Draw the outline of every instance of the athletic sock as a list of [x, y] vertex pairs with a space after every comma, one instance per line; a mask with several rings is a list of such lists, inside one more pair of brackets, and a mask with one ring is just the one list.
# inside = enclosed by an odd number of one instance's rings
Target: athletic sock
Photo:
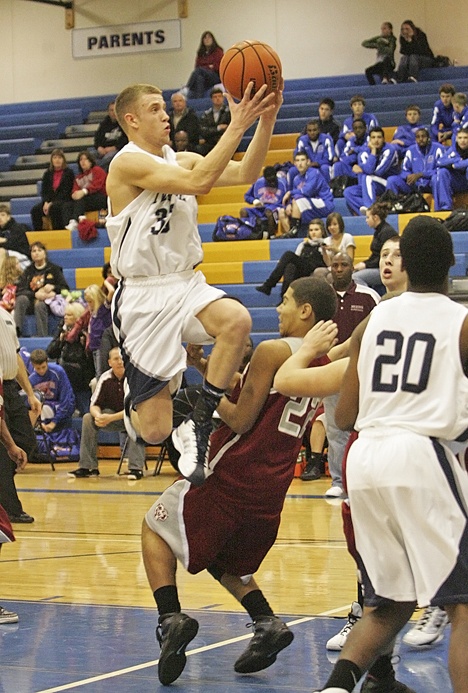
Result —
[[260, 616], [274, 616], [274, 613], [265, 597], [261, 591], [262, 590], [257, 589], [246, 594], [241, 600], [241, 604], [246, 610], [253, 621]]
[[378, 657], [374, 662], [368, 671], [369, 675], [378, 680], [382, 679], [386, 677], [394, 671], [393, 666], [391, 662], [392, 655], [386, 654]]
[[159, 613], [160, 621], [166, 614], [180, 612], [181, 608], [178, 596], [178, 591], [176, 585], [168, 585], [157, 589], [153, 594]]
[[362, 609], [364, 608], [364, 590], [363, 585], [362, 583], [358, 581], [357, 584], [357, 600]]
[[358, 666], [349, 660], [344, 659], [340, 659], [336, 664], [328, 680], [325, 685], [324, 689], [331, 688], [342, 688], [351, 693], [354, 689], [361, 677], [362, 673]]
[[211, 420], [213, 414], [226, 390], [224, 390], [212, 385], [206, 379], [203, 383], [202, 390], [196, 402], [193, 414], [193, 420], [198, 424], [206, 423]]

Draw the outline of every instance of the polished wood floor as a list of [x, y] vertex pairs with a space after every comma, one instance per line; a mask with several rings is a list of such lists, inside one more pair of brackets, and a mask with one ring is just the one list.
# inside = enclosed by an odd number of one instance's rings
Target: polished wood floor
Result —
[[[77, 604], [153, 606], [153, 599], [147, 584], [141, 557], [139, 536], [142, 518], [156, 496], [176, 478], [169, 463], [164, 463], [161, 476], [147, 476], [140, 481], [128, 481], [125, 476], [116, 476], [118, 461], [100, 462], [101, 477], [82, 480], [71, 479], [66, 475], [76, 464], [58, 464], [54, 473], [48, 465], [30, 465], [17, 478], [17, 486], [25, 510], [36, 518], [32, 525], [15, 525], [16, 543], [4, 546], [0, 560], [0, 599], [27, 600], [47, 600]], [[258, 574], [259, 582], [277, 613], [345, 615], [355, 595], [355, 577], [353, 563], [347, 553], [341, 527], [340, 500], [327, 500], [322, 496], [331, 483], [325, 478], [316, 482], [293, 481], [285, 505], [278, 539]], [[188, 609], [241, 610], [237, 602], [206, 573], [191, 577], [181, 568], [178, 575], [182, 605]]]

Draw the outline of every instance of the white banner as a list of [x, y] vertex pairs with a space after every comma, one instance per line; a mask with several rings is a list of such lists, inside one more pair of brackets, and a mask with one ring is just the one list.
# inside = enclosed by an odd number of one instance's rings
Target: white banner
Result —
[[181, 29], [180, 20], [159, 21], [101, 27], [78, 29], [72, 30], [72, 53], [74, 58], [95, 57], [133, 53], [177, 49], [181, 48]]

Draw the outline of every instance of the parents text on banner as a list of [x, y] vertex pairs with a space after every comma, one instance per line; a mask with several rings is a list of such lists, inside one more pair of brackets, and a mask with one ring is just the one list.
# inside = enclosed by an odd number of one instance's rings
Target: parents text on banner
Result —
[[155, 21], [131, 24], [126, 24], [103, 27], [94, 27], [72, 30], [72, 53], [74, 58], [80, 58], [165, 50], [181, 48], [181, 31], [180, 20]]

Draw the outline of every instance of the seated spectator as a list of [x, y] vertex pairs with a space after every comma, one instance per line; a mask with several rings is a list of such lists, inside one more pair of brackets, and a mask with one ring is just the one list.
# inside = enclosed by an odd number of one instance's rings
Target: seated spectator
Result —
[[416, 131], [416, 144], [409, 147], [404, 157], [400, 173], [389, 177], [387, 181], [387, 190], [391, 191], [396, 194], [408, 194], [412, 192], [428, 193], [432, 193], [432, 177], [436, 169], [436, 162], [444, 154], [445, 148], [440, 143], [431, 141], [428, 129], [421, 127]]
[[432, 179], [432, 187], [434, 199], [434, 207], [436, 211], [449, 210], [453, 210], [453, 194], [468, 191], [468, 128], [463, 128], [458, 131], [455, 139], [455, 143], [444, 152], [443, 156], [438, 158], [435, 172]]
[[18, 282], [22, 272], [18, 258], [14, 256], [7, 255], [4, 260], [3, 264], [0, 265], [0, 289], [1, 295], [0, 302], [0, 306], [10, 313], [14, 310], [16, 299], [16, 294]]
[[325, 264], [322, 253], [322, 249], [326, 233], [324, 224], [321, 219], [314, 219], [309, 223], [308, 230], [308, 235], [300, 242], [295, 251], [287, 251], [282, 255], [275, 268], [268, 278], [261, 286], [257, 286], [256, 290], [269, 296], [272, 290], [283, 276], [281, 292], [281, 297], [283, 297], [292, 281], [301, 277], [310, 276], [319, 267], [325, 267]]
[[54, 149], [51, 154], [49, 166], [42, 176], [41, 201], [32, 207], [31, 212], [32, 225], [34, 230], [43, 230], [43, 217], [49, 217], [53, 229], [63, 229], [68, 220], [63, 218], [63, 206], [64, 202], [70, 202], [74, 179], [74, 174], [71, 168], [68, 167], [64, 152], [60, 149]]
[[94, 145], [96, 152], [96, 162], [103, 170], [107, 172], [111, 161], [117, 152], [128, 142], [128, 138], [118, 123], [115, 113], [115, 101], [111, 101], [108, 105], [108, 113], [99, 126], [95, 134], [94, 141]]
[[391, 175], [395, 175], [399, 172], [398, 159], [398, 153], [393, 145], [385, 143], [383, 128], [375, 127], [369, 133], [369, 144], [362, 149], [358, 156], [358, 164], [362, 171], [358, 176], [358, 184], [348, 187], [344, 191], [344, 195], [348, 207], [353, 214], [360, 214], [364, 215], [366, 211], [386, 189], [386, 181]]
[[60, 365], [48, 363], [47, 354], [43, 349], [34, 349], [30, 355], [31, 362], [34, 369], [29, 378], [33, 390], [40, 392], [42, 396], [41, 425], [42, 430], [47, 433], [71, 427], [73, 413], [75, 409], [75, 398], [71, 384], [65, 371]]
[[375, 202], [366, 212], [366, 222], [369, 227], [374, 230], [373, 237], [370, 246], [371, 254], [365, 261], [359, 262], [354, 266], [353, 279], [357, 284], [362, 284], [377, 289], [380, 294], [384, 293], [381, 281], [379, 268], [380, 254], [382, 247], [387, 240], [399, 234], [386, 220], [390, 206], [386, 203]]
[[[110, 368], [101, 375], [91, 398], [90, 411], [83, 416], [80, 451], [80, 467], [67, 475], [77, 478], [85, 478], [99, 475], [97, 451], [98, 447], [98, 433], [100, 429], [125, 433], [125, 428], [123, 419], [124, 397], [124, 391], [123, 387], [125, 374], [123, 362], [118, 348], [114, 348], [109, 353], [108, 364]], [[145, 460], [145, 447], [143, 443], [134, 442], [128, 437], [127, 453], [129, 460], [129, 470], [128, 479], [142, 479]]]
[[198, 152], [198, 143], [195, 148], [190, 145], [188, 133], [184, 130], [180, 130], [175, 133], [174, 138], [174, 150], [177, 152], [183, 152], [187, 151], [194, 152]]
[[21, 269], [25, 269], [31, 262], [29, 244], [26, 232], [30, 230], [26, 225], [18, 223], [11, 215], [9, 206], [4, 203], [0, 205], [0, 265], [5, 257], [5, 251], [7, 251], [8, 255], [16, 257], [20, 263]]
[[418, 82], [419, 71], [423, 68], [433, 67], [434, 63], [434, 54], [429, 46], [426, 34], [410, 20], [407, 20], [402, 23], [400, 37], [399, 39], [401, 56], [395, 78], [391, 81], [402, 82]]
[[352, 128], [354, 120], [358, 118], [362, 120], [366, 123], [367, 133], [368, 135], [371, 129], [378, 126], [378, 122], [377, 118], [374, 114], [365, 112], [365, 108], [366, 102], [364, 97], [358, 94], [353, 96], [350, 100], [350, 104], [352, 115], [345, 119], [336, 146], [336, 155], [339, 157], [345, 146], [347, 141], [353, 136], [353, 128]]
[[416, 132], [421, 127], [419, 123], [421, 112], [419, 106], [413, 104], [406, 108], [405, 114], [407, 122], [403, 125], [398, 126], [394, 132], [391, 144], [396, 147], [400, 159], [403, 158], [408, 148], [416, 143]]
[[105, 329], [102, 335], [99, 350], [101, 366], [101, 373], [107, 370], [109, 354], [110, 350], [114, 348], [119, 346], [117, 338], [116, 339], [115, 335], [112, 323], [110, 326]]
[[99, 378], [101, 374], [101, 361], [99, 352], [101, 340], [104, 330], [111, 325], [112, 320], [110, 308], [110, 304], [104, 292], [98, 285], [94, 284], [87, 287], [84, 292], [84, 297], [87, 304], [87, 309], [77, 321], [72, 329], [65, 338], [68, 342], [76, 340], [76, 332], [85, 331], [87, 335], [86, 342], [86, 348], [92, 356], [95, 369], [96, 377]]
[[187, 106], [186, 98], [181, 92], [177, 92], [171, 95], [172, 108], [169, 112], [169, 116], [171, 145], [177, 152], [175, 139], [175, 135], [181, 131], [185, 131], [188, 136], [189, 151], [195, 151], [199, 143], [200, 131], [200, 126], [199, 119], [195, 111]]
[[93, 155], [88, 151], [81, 151], [78, 156], [77, 161], [80, 172], [75, 178], [72, 191], [72, 201], [64, 204], [63, 209], [64, 219], [68, 217], [68, 221], [65, 227], [70, 230], [76, 230], [78, 226], [78, 222], [85, 219], [85, 213], [91, 211], [98, 211], [107, 207], [106, 184], [106, 180], [107, 174], [101, 167], [96, 165], [96, 161]]
[[207, 90], [220, 83], [219, 68], [221, 60], [223, 56], [223, 50], [218, 44], [213, 34], [209, 31], [205, 31], [202, 35], [200, 44], [197, 52], [194, 71], [190, 75], [187, 86], [183, 88], [182, 93], [190, 99], [195, 98], [202, 98]]
[[431, 137], [435, 142], [443, 143], [452, 138], [452, 125], [454, 113], [452, 102], [452, 98], [455, 93], [455, 89], [453, 85], [448, 83], [443, 83], [439, 89], [439, 99], [435, 102], [431, 122]]
[[71, 384], [76, 400], [76, 406], [81, 416], [89, 410], [91, 393], [90, 382], [95, 375], [94, 364], [91, 356], [86, 349], [86, 335], [84, 331], [74, 332], [73, 341], [67, 341], [67, 337], [77, 322], [86, 310], [81, 302], [76, 301], [67, 304], [64, 317], [60, 323], [52, 340], [46, 350], [48, 358], [56, 361], [65, 371]]
[[61, 267], [48, 260], [46, 246], [40, 242], [35, 242], [30, 247], [32, 262], [24, 271], [19, 280], [17, 289], [14, 315], [18, 335], [22, 334], [25, 317], [26, 313], [35, 315], [37, 336], [44, 337], [48, 335], [48, 318], [50, 311], [49, 307], [45, 301], [53, 298], [64, 289], [69, 289]]
[[280, 209], [280, 221], [285, 232], [282, 237], [294, 237], [298, 234], [300, 225], [307, 224], [315, 218], [323, 218], [334, 209], [334, 200], [329, 186], [320, 172], [310, 166], [310, 160], [305, 152], [299, 152], [293, 160], [298, 173], [293, 177], [290, 190], [286, 193], [283, 199], [284, 209]]
[[333, 114], [335, 106], [335, 102], [332, 98], [326, 97], [319, 102], [318, 112], [319, 116], [318, 120], [321, 134], [329, 134], [332, 138], [335, 145], [337, 141], [340, 133], [341, 125], [334, 119]]
[[200, 135], [198, 151], [204, 156], [213, 149], [230, 123], [231, 117], [228, 105], [225, 103], [223, 91], [219, 88], [212, 88], [210, 95], [213, 106], [205, 111], [200, 120]]
[[468, 100], [466, 94], [458, 92], [452, 98], [452, 103], [454, 112], [452, 126], [452, 137], [454, 137], [460, 129], [468, 127], [468, 108], [467, 104]]
[[333, 212], [326, 218], [326, 227], [328, 235], [324, 240], [324, 244], [322, 249], [324, 262], [327, 267], [326, 271], [319, 268], [314, 271], [314, 276], [320, 276], [331, 280], [331, 276], [329, 268], [336, 253], [346, 253], [350, 258], [353, 263], [356, 245], [353, 236], [349, 233], [345, 231], [345, 225], [344, 220], [341, 214], [337, 212]]
[[249, 189], [244, 196], [245, 201], [255, 208], [246, 210], [241, 209], [240, 214], [241, 218], [249, 214], [252, 214], [262, 221], [266, 221], [269, 235], [275, 236], [279, 218], [278, 210], [283, 206], [282, 200], [288, 189], [286, 177], [277, 175], [276, 169], [272, 166], [264, 167], [263, 174]]
[[382, 84], [387, 84], [392, 76], [393, 71], [395, 67], [394, 55], [396, 47], [396, 38], [393, 33], [393, 25], [389, 22], [384, 22], [381, 26], [381, 34], [370, 39], [363, 41], [361, 45], [365, 48], [377, 49], [377, 62], [365, 70], [366, 77], [370, 85], [376, 85], [374, 75], [379, 76]]
[[340, 155], [338, 160], [333, 167], [333, 178], [344, 175], [356, 179], [357, 183], [358, 174], [363, 172], [358, 163], [358, 155], [367, 144], [368, 138], [366, 124], [364, 120], [360, 118], [356, 118], [353, 122], [352, 127], [352, 135], [347, 141], [345, 146]]
[[320, 128], [319, 121], [316, 119], [308, 122], [306, 128], [306, 134], [300, 136], [297, 141], [293, 156], [300, 152], [304, 151], [308, 156], [311, 168], [318, 168], [328, 183], [330, 180], [330, 170], [334, 157], [334, 144], [330, 135], [320, 133]]

